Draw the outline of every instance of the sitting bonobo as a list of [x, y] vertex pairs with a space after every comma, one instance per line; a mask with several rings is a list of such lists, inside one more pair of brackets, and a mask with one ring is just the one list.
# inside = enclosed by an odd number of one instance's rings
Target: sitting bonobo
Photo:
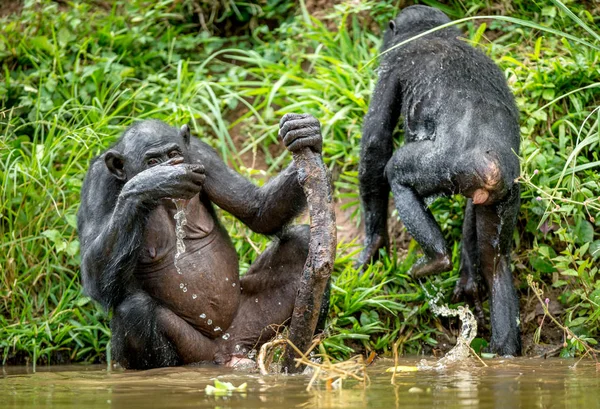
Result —
[[[492, 333], [490, 349], [502, 355], [520, 355], [519, 304], [510, 269], [510, 251], [520, 200], [519, 187], [515, 180], [519, 175], [518, 157], [520, 138], [518, 110], [502, 72], [487, 56], [460, 39], [461, 32], [453, 27], [447, 27], [391, 49], [410, 38], [451, 21], [443, 12], [423, 5], [406, 8], [390, 23], [384, 37], [382, 51], [389, 50], [382, 58], [378, 79], [363, 126], [359, 172], [360, 191], [365, 217], [366, 239], [358, 264], [362, 266], [378, 256], [380, 249], [388, 246], [387, 218], [389, 193], [391, 189], [399, 217], [413, 238], [421, 245], [424, 255], [409, 272], [415, 278], [452, 270], [451, 253], [440, 229], [427, 205], [426, 199], [441, 195], [461, 194], [468, 198], [465, 211], [460, 269], [461, 277], [455, 291], [455, 300], [464, 296], [474, 304], [479, 321], [483, 319], [481, 300], [485, 292], [489, 290]], [[404, 145], [393, 151], [393, 133], [400, 116], [403, 116]]]
[[[92, 161], [83, 185], [78, 220], [82, 257], [81, 271], [86, 292], [112, 313], [112, 356], [125, 368], [143, 369], [207, 361], [222, 364], [231, 364], [274, 336], [277, 325], [286, 323], [291, 317], [298, 285], [308, 252], [309, 230], [307, 226], [285, 227], [305, 207], [306, 201], [294, 164], [260, 188], [230, 169], [210, 146], [191, 136], [187, 124], [179, 130], [157, 120], [145, 120], [130, 127], [112, 147]], [[240, 280], [237, 254], [227, 233], [218, 220], [213, 204], [234, 215], [256, 232], [277, 235], [276, 239], [257, 260]], [[307, 147], [320, 154], [322, 145], [319, 121], [308, 115], [286, 114], [281, 121], [280, 135], [287, 149], [294, 152]], [[179, 207], [184, 209], [183, 234], [177, 236], [175, 217]], [[329, 300], [324, 298], [321, 319], [327, 310]], [[183, 236], [183, 246], [177, 246], [178, 237]]]

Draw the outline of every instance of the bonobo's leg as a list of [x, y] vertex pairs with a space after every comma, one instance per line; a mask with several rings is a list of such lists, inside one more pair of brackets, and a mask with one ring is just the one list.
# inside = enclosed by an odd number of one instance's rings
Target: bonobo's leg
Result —
[[361, 267], [379, 256], [379, 249], [387, 247], [389, 243], [387, 228], [388, 206], [390, 188], [384, 176], [384, 169], [393, 152], [393, 132], [397, 124], [400, 113], [401, 102], [399, 87], [396, 81], [389, 72], [382, 71], [372, 96], [368, 113], [364, 119], [359, 168], [359, 177], [360, 193], [365, 221], [365, 237], [364, 248], [358, 259], [357, 266]]
[[[219, 346], [215, 361], [222, 364], [229, 362], [232, 357], [243, 356], [252, 349], [259, 349], [262, 344], [270, 340], [277, 332], [278, 326], [289, 323], [293, 310], [297, 292], [308, 251], [310, 232], [307, 226], [295, 226], [290, 228], [282, 235], [278, 241], [270, 245], [257, 259], [240, 281], [242, 291], [240, 305], [232, 324], [227, 330], [228, 338], [219, 340]], [[329, 298], [329, 291], [326, 291], [325, 298], [322, 303], [320, 322], [324, 320], [328, 310]]]
[[431, 212], [424, 202], [424, 198], [433, 194], [452, 192], [452, 166], [447, 165], [452, 157], [433, 141], [427, 140], [408, 143], [398, 149], [386, 167], [385, 172], [391, 187], [399, 217], [413, 238], [420, 244], [425, 255], [411, 269], [410, 274], [415, 277], [419, 277], [448, 271], [452, 268], [451, 257], [440, 229]]
[[212, 361], [215, 351], [215, 342], [207, 338], [170, 310], [160, 305], [151, 297], [142, 290], [127, 298], [115, 309], [111, 324], [112, 335], [111, 344], [114, 359], [124, 367], [130, 369], [146, 369], [186, 364], [204, 361]]
[[520, 189], [518, 184], [514, 184], [505, 198], [497, 203], [486, 206], [475, 206], [479, 257], [482, 273], [490, 293], [490, 309], [492, 333], [490, 349], [501, 355], [519, 355], [521, 351], [521, 343], [519, 325], [519, 302], [513, 282], [513, 278], [510, 266], [510, 254], [513, 234], [520, 203]]
[[483, 327], [485, 320], [482, 305], [484, 294], [484, 288], [480, 271], [479, 254], [479, 250], [477, 244], [477, 234], [475, 218], [475, 212], [472, 199], [468, 199], [465, 209], [463, 227], [463, 234], [461, 250], [460, 272], [461, 276], [455, 287], [453, 297], [453, 302], [458, 302], [464, 299], [474, 307], [474, 313], [478, 321], [479, 326]]

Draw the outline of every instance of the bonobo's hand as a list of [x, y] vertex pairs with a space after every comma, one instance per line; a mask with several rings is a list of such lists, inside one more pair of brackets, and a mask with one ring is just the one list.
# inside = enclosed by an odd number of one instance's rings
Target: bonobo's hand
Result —
[[319, 122], [316, 118], [309, 114], [285, 114], [280, 121], [280, 128], [279, 135], [282, 139], [285, 146], [291, 152], [297, 152], [306, 147], [310, 148], [317, 153], [321, 153], [322, 149], [322, 139]]
[[187, 164], [181, 163], [181, 160], [172, 160], [147, 169], [139, 173], [126, 183], [121, 193], [122, 197], [138, 197], [146, 204], [152, 204], [161, 198], [189, 199], [200, 192], [205, 179], [205, 173], [204, 166], [197, 164]]

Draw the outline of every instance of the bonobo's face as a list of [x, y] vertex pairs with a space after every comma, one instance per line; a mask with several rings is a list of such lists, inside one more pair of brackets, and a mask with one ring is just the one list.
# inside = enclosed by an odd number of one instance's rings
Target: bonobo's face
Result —
[[[452, 22], [442, 11], [431, 7], [419, 5], [415, 5], [403, 9], [394, 20], [390, 21], [387, 29], [384, 35], [382, 50], [385, 50], [397, 43], [400, 40], [405, 40], [415, 35], [441, 25]], [[453, 34], [461, 34], [455, 28]]]
[[105, 162], [108, 168], [114, 176], [123, 181], [129, 180], [137, 174], [151, 167], [167, 162], [174, 164], [179, 163], [189, 162], [190, 129], [186, 124], [180, 130], [157, 120], [147, 120], [138, 123], [127, 129], [114, 148], [110, 150], [105, 154]]

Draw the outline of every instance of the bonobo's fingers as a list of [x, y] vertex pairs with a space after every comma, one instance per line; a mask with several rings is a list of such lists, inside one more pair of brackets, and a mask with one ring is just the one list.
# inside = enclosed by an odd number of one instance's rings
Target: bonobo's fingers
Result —
[[177, 163], [179, 164], [161, 165], [155, 166], [141, 172], [127, 182], [122, 191], [122, 195], [126, 197], [138, 197], [147, 205], [155, 205], [157, 200], [162, 198], [185, 199], [189, 199], [200, 192], [205, 180], [205, 170], [203, 166], [198, 164], [193, 164]]
[[206, 177], [205, 174], [205, 168], [203, 165], [199, 164], [187, 164], [186, 167], [190, 173], [190, 177], [192, 182], [200, 186], [202, 186], [204, 183]]
[[282, 139], [284, 144], [289, 151], [296, 152], [304, 148], [310, 148], [314, 151], [320, 153], [322, 150], [322, 139], [319, 121], [311, 115], [307, 114], [285, 114], [280, 123], [280, 128], [279, 135]]
[[184, 158], [180, 156], [173, 158], [165, 162], [160, 164], [162, 166], [170, 166], [180, 164], [184, 162]]

